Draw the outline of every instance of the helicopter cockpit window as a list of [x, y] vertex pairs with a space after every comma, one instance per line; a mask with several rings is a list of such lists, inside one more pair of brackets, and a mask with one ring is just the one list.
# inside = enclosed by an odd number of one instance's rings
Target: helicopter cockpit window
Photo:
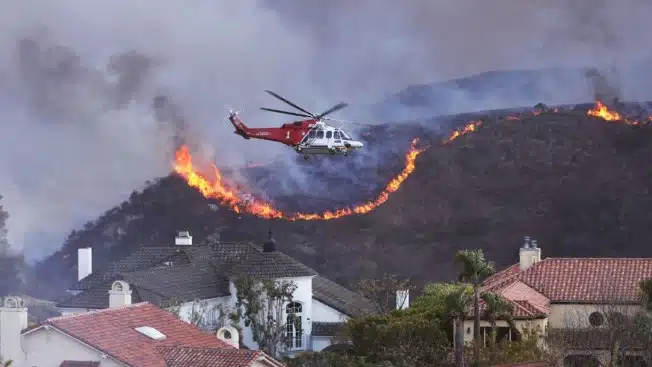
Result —
[[339, 140], [341, 138], [340, 135], [340, 131], [335, 131], [334, 136], [334, 138]]
[[326, 132], [326, 137], [327, 139], [331, 139], [333, 135], [333, 132], [329, 130], [329, 131]]
[[310, 139], [315, 138], [316, 132], [315, 134], [315, 130], [311, 130], [311, 132], [310, 130], [308, 136]]
[[322, 139], [324, 136], [324, 131], [322, 130], [318, 130], [317, 133], [317, 139]]
[[342, 139], [351, 140], [353, 139], [349, 137], [346, 133], [342, 131], [341, 133]]

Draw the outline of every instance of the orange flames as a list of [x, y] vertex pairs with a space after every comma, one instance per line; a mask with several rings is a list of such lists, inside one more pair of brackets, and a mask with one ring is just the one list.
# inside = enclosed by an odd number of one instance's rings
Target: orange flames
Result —
[[448, 143], [460, 137], [469, 133], [477, 131], [478, 128], [482, 125], [483, 121], [479, 120], [477, 121], [472, 121], [468, 123], [467, 124], [464, 128], [457, 130], [456, 130], [452, 133], [450, 137], [444, 140], [444, 143]]
[[410, 150], [406, 155], [406, 163], [401, 173], [391, 180], [377, 198], [360, 205], [333, 211], [327, 211], [320, 213], [285, 213], [277, 209], [270, 203], [253, 199], [244, 199], [246, 195], [224, 181], [218, 168], [212, 165], [214, 177], [210, 178], [198, 172], [197, 168], [193, 164], [192, 157], [187, 146], [182, 146], [176, 153], [176, 159], [174, 167], [175, 172], [185, 179], [188, 185], [198, 190], [204, 197], [216, 199], [238, 213], [247, 213], [269, 219], [284, 219], [292, 221], [305, 220], [326, 220], [335, 219], [356, 214], [359, 215], [368, 213], [387, 201], [391, 193], [396, 192], [400, 186], [415, 169], [415, 159], [425, 150], [417, 148], [418, 139], [415, 138], [412, 142]]
[[[236, 187], [224, 181], [220, 171], [216, 166], [212, 165], [212, 177], [199, 172], [193, 164], [193, 159], [187, 146], [182, 146], [176, 153], [176, 160], [174, 166], [175, 172], [186, 180], [187, 184], [196, 189], [205, 197], [215, 199], [238, 213], [248, 213], [262, 218], [273, 219], [283, 219], [291, 221], [308, 220], [330, 220], [352, 215], [361, 215], [369, 213], [387, 201], [392, 193], [396, 192], [402, 184], [415, 169], [416, 158], [426, 149], [417, 147], [418, 137], [412, 140], [410, 149], [405, 158], [405, 165], [401, 173], [393, 178], [375, 199], [362, 204], [332, 211], [326, 211], [319, 213], [285, 213], [275, 208], [273, 204], [263, 201], [256, 200]], [[625, 118], [618, 113], [610, 110], [601, 101], [596, 101], [595, 107], [589, 110], [586, 114], [610, 121], [621, 121], [628, 124], [636, 125], [640, 122]], [[453, 132], [442, 144], [448, 143], [460, 137], [475, 131], [482, 125], [482, 120], [468, 122], [466, 126]], [[520, 120], [520, 116], [507, 116], [506, 120]], [[647, 119], [652, 123], [652, 116]], [[535, 110], [534, 115], [540, 114]], [[556, 108], [553, 112], [559, 112]], [[250, 166], [258, 166], [257, 163]]]
[[[588, 115], [600, 118], [607, 121], [620, 121], [626, 124], [633, 125], [637, 125], [641, 123], [635, 120], [631, 120], [623, 116], [617, 112], [611, 110], [605, 105], [600, 101], [596, 101], [594, 108], [588, 110], [587, 113]], [[652, 122], [652, 117], [647, 118]]]

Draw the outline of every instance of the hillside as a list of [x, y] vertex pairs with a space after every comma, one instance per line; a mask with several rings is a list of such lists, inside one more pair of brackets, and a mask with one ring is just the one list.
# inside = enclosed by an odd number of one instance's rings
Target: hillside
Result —
[[[93, 245], [96, 269], [130, 252], [138, 245], [171, 244], [175, 231], [187, 229], [198, 239], [213, 233], [225, 240], [263, 241], [270, 225], [281, 249], [335, 280], [349, 282], [380, 272], [394, 272], [420, 280], [448, 279], [453, 276], [451, 258], [456, 250], [464, 248], [483, 248], [500, 267], [515, 262], [522, 236], [529, 235], [539, 240], [545, 256], [652, 256], [647, 240], [652, 234], [652, 198], [650, 194], [652, 173], [645, 158], [652, 154], [652, 126], [610, 123], [586, 115], [586, 110], [524, 115], [518, 120], [501, 118], [496, 112], [485, 118], [477, 132], [464, 135], [448, 144], [441, 145], [442, 136], [414, 126], [378, 127], [369, 133], [371, 137], [383, 133], [395, 146], [378, 162], [359, 159], [319, 160], [305, 164], [306, 179], [335, 187], [350, 182], [349, 188], [335, 200], [329, 200], [330, 191], [319, 190], [275, 197], [279, 208], [334, 209], [353, 198], [362, 201], [374, 198], [383, 184], [402, 169], [411, 134], [420, 134], [422, 144], [431, 146], [416, 159], [416, 170], [387, 202], [367, 215], [347, 217], [329, 221], [302, 221], [264, 220], [247, 214], [239, 215], [206, 199], [175, 175], [158, 179], [142, 192], [134, 192], [130, 198], [81, 230], [73, 232], [61, 250], [37, 265], [37, 279], [31, 290], [34, 295], [51, 297], [54, 290], [63, 288], [75, 278], [76, 248]], [[282, 168], [273, 165], [247, 170], [252, 180], [269, 185]], [[362, 178], [356, 181], [351, 172], [359, 173]], [[334, 167], [324, 174], [325, 165]], [[365, 183], [373, 178], [373, 186]]]

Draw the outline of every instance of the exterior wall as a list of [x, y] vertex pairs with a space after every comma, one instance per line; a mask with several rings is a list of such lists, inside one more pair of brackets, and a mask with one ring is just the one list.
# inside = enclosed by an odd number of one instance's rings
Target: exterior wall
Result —
[[120, 367], [124, 365], [109, 358], [103, 358], [102, 353], [53, 328], [47, 330], [43, 328], [27, 334], [22, 337], [22, 344], [25, 357], [25, 363], [16, 365], [16, 367], [29, 367], [33, 366], [44, 367], [57, 367], [65, 360], [92, 361], [100, 361], [100, 367]]
[[604, 315], [607, 312], [619, 312], [626, 316], [633, 314], [640, 310], [640, 306], [636, 305], [607, 305], [585, 304], [552, 304], [551, 311], [549, 317], [549, 323], [551, 328], [586, 328], [590, 327], [589, 319], [589, 315], [594, 312], [599, 312]]
[[[536, 319], [534, 320], [514, 320], [515, 324], [518, 330], [522, 332], [525, 326], [530, 328], [534, 328], [539, 327], [543, 331], [545, 331], [548, 325], [548, 319]], [[464, 339], [465, 343], [470, 343], [473, 339], [473, 320], [465, 320], [464, 325]], [[496, 327], [509, 327], [508, 322], [499, 319], [496, 323]], [[480, 327], [490, 327], [490, 322], [481, 319]], [[455, 330], [454, 326], [452, 330]], [[468, 329], [471, 332], [467, 332]]]
[[219, 308], [228, 305], [232, 298], [228, 296], [226, 297], [222, 297], [196, 301], [187, 302], [180, 305], [176, 311], [173, 307], [167, 310], [178, 312], [178, 317], [184, 321], [189, 322], [193, 312], [198, 312], [202, 314], [203, 325], [199, 325], [207, 331], [213, 331], [219, 326]]
[[311, 322], [346, 322], [349, 318], [348, 316], [317, 300], [313, 298], [312, 301], [312, 311]]
[[[312, 331], [311, 323], [312, 309], [312, 277], [298, 277], [294, 278], [278, 278], [277, 281], [291, 281], [295, 283], [297, 287], [294, 293], [293, 300], [302, 304], [302, 320], [303, 338], [302, 349], [307, 349], [309, 337]], [[250, 328], [244, 326], [244, 322], [240, 326], [243, 331], [242, 340], [245, 346], [251, 349], [259, 349], [258, 344], [253, 341], [253, 336]], [[231, 309], [235, 308], [236, 298], [236, 290], [235, 285], [232, 280], [229, 285], [231, 296], [228, 300], [224, 299], [221, 303]], [[284, 319], [281, 323], [285, 323]]]

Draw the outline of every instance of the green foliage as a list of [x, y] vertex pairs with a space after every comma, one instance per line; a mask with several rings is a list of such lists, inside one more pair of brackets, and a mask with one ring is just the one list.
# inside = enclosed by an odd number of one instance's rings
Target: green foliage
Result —
[[641, 295], [641, 299], [642, 305], [647, 312], [652, 312], [652, 278], [641, 281], [639, 284]]
[[389, 363], [393, 366], [423, 366], [436, 365], [444, 359], [448, 348], [448, 341], [444, 333], [440, 320], [427, 313], [421, 313], [401, 311], [395, 311], [388, 314], [375, 315], [349, 321], [348, 325], [349, 333], [356, 355], [366, 357], [367, 361], [374, 363]]
[[285, 358], [284, 363], [289, 367], [374, 367], [379, 365], [367, 362], [364, 357], [353, 356], [345, 354], [328, 352], [305, 352], [307, 353], [302, 353], [293, 358]]
[[[236, 297], [237, 298], [234, 312], [229, 316], [236, 328], [242, 323], [252, 331], [253, 340], [257, 343], [260, 349], [272, 356], [277, 356], [282, 347], [285, 340], [285, 324], [282, 320], [286, 320], [285, 305], [293, 300], [293, 294], [297, 287], [295, 283], [291, 281], [257, 280], [250, 278], [242, 278], [234, 281], [237, 290]], [[287, 315], [288, 320], [293, 315]]]
[[519, 333], [519, 332], [514, 323], [512, 316], [514, 309], [513, 304], [501, 295], [495, 293], [487, 292], [481, 295], [482, 300], [486, 303], [486, 314], [491, 326], [491, 332], [489, 341], [490, 345], [495, 345], [496, 341], [496, 322], [497, 318], [505, 318], [507, 321], [513, 333]]
[[395, 275], [386, 273], [379, 279], [365, 279], [359, 282], [358, 287], [358, 292], [364, 297], [371, 301], [376, 306], [378, 313], [386, 313], [394, 310], [397, 303], [401, 307], [406, 299], [396, 299], [397, 291], [410, 290], [414, 288], [410, 283], [409, 280], [404, 280], [398, 279]]
[[483, 250], [461, 250], [455, 255], [454, 262], [460, 267], [459, 279], [460, 281], [472, 284], [474, 288], [479, 286], [482, 282], [495, 273], [493, 262], [486, 262]]
[[[7, 238], [7, 233], [6, 222], [10, 216], [0, 203], [0, 297], [21, 291], [24, 281], [24, 273], [27, 266], [22, 254], [18, 254], [10, 252], [10, 245]], [[0, 201], [3, 199], [0, 194]]]
[[4, 361], [0, 356], [0, 365], [3, 367], [11, 367], [13, 365], [13, 361], [12, 360]]
[[[542, 346], [541, 339], [543, 331], [538, 326], [534, 327], [525, 325], [522, 330], [520, 341], [503, 341], [497, 344], [485, 346], [479, 345], [481, 351], [480, 358], [477, 363], [478, 366], [493, 366], [503, 364], [521, 363], [531, 361], [548, 360], [550, 357]], [[468, 362], [473, 360], [470, 352], [474, 349], [475, 341], [471, 343], [471, 348], [467, 349], [465, 357]]]
[[[465, 282], [470, 283], [473, 287], [474, 332], [474, 340], [479, 340], [480, 322], [480, 312], [479, 302], [480, 298], [479, 289], [482, 283], [490, 276], [495, 273], [494, 264], [486, 261], [482, 250], [462, 250], [455, 255], [454, 262], [460, 267], [459, 280]], [[476, 345], [474, 351], [475, 360], [478, 361], [480, 352], [478, 345]]]
[[421, 296], [415, 299], [415, 300], [412, 304], [410, 309], [416, 311], [427, 310], [433, 312], [438, 315], [447, 315], [449, 309], [447, 303], [447, 299], [449, 295], [458, 291], [462, 288], [466, 289], [470, 293], [472, 293], [472, 288], [470, 285], [463, 283], [428, 283], [424, 288]]

